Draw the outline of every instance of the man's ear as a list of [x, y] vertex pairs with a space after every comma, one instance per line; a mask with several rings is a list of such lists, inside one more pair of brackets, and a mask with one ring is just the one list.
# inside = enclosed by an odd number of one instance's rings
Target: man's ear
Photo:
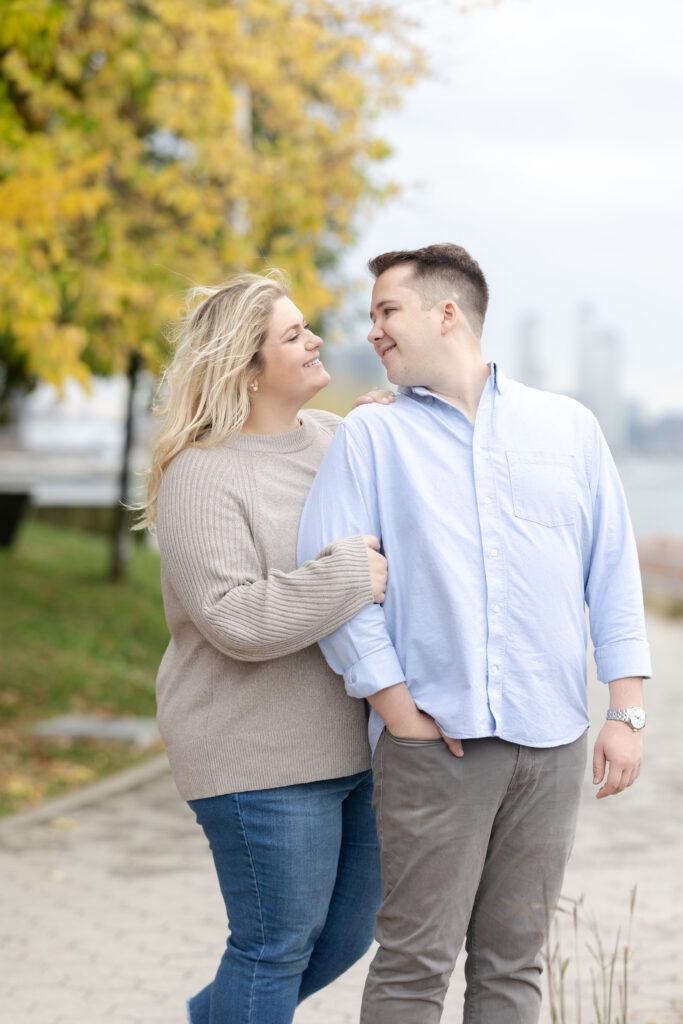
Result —
[[442, 311], [441, 332], [444, 336], [451, 331], [455, 326], [460, 314], [457, 305], [452, 300], [448, 300], [443, 304]]

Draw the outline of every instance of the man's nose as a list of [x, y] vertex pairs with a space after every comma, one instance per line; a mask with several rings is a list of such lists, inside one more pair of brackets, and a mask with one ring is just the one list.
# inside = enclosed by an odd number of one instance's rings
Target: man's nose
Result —
[[383, 334], [382, 328], [377, 324], [373, 324], [368, 334], [368, 341], [374, 345], [376, 341], [380, 340]]

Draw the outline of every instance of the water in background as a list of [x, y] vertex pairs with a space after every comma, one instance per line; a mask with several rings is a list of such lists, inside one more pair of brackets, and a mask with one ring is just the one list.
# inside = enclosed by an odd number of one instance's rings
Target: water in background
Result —
[[642, 456], [634, 457], [623, 456], [616, 461], [625, 490], [636, 535], [640, 537], [666, 537], [683, 540], [683, 460], [679, 458], [646, 457]]
[[[20, 425], [18, 447], [0, 445], [0, 486], [28, 477], [33, 479], [34, 502], [40, 505], [111, 505], [117, 500], [119, 463], [122, 443], [122, 413], [125, 402], [125, 380], [114, 378], [110, 380], [96, 380], [93, 394], [88, 396], [74, 384], [67, 402], [61, 402], [53, 389], [40, 388], [26, 400], [26, 417]], [[640, 537], [666, 537], [683, 542], [683, 458], [624, 454], [616, 459], [627, 497], [636, 535]], [[148, 446], [156, 428], [149, 414], [149, 401], [154, 384], [151, 379], [139, 389], [136, 416], [136, 435], [140, 443], [134, 454], [134, 469], [141, 469], [149, 464]], [[370, 386], [371, 377], [347, 382], [346, 388], [326, 389], [312, 404], [343, 414], [348, 411], [354, 398]], [[136, 497], [141, 495], [144, 484], [142, 478], [133, 476]]]

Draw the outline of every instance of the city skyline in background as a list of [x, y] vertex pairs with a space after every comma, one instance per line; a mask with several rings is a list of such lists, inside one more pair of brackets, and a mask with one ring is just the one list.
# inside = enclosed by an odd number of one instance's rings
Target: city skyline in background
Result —
[[470, 4], [466, 15], [444, 0], [397, 0], [397, 7], [420, 22], [415, 34], [428, 51], [435, 74], [412, 89], [399, 109], [381, 118], [376, 126], [394, 150], [383, 174], [403, 187], [399, 197], [361, 222], [357, 244], [346, 254], [342, 266], [348, 281], [360, 282], [345, 307], [330, 319], [329, 333], [362, 339], [367, 332], [370, 277], [364, 269], [368, 259], [382, 252], [448, 241], [463, 245], [478, 260], [490, 284], [491, 298], [484, 336], [485, 355], [513, 368], [518, 324], [531, 313], [542, 321], [551, 363], [547, 377], [552, 391], [576, 388], [575, 340], [577, 307], [593, 306], [599, 323], [617, 335], [623, 364], [616, 369], [625, 401], [637, 402], [646, 417], [683, 412], [683, 341], [678, 297], [683, 270], [679, 240], [683, 231], [683, 63], [683, 6], [675, 0], [562, 0], [504, 0]]
[[[554, 357], [552, 324], [538, 311], [528, 311], [520, 317], [500, 347], [502, 356], [488, 340], [485, 327], [482, 350], [487, 361], [496, 360], [507, 375], [529, 386], [570, 396], [587, 406], [597, 417], [612, 449], [617, 453], [648, 451], [663, 455], [683, 455], [683, 392], [678, 407], [658, 409], [628, 394], [625, 383], [631, 375], [626, 348], [618, 331], [602, 317], [600, 309], [592, 303], [576, 303], [560, 370]], [[337, 343], [324, 344], [321, 357], [333, 374], [332, 387], [338, 373], [345, 392], [354, 387], [361, 389], [365, 386], [390, 386], [372, 345], [357, 340], [365, 327], [358, 323], [347, 332], [337, 331]]]
[[[75, 382], [69, 382], [62, 402], [51, 387], [43, 386], [27, 397], [10, 436], [6, 430], [0, 433], [0, 472], [6, 483], [12, 480], [30, 482], [34, 505], [47, 507], [88, 506], [109, 507], [117, 502], [126, 398], [126, 378], [95, 378], [90, 396]], [[604, 378], [595, 375], [601, 366], [611, 366], [621, 341], [594, 310], [584, 307], [577, 314], [574, 354], [577, 361], [577, 381], [583, 380], [590, 393], [582, 395], [574, 388], [559, 389], [593, 406], [613, 450], [623, 482], [637, 536], [679, 538], [683, 533], [683, 413], [645, 414], [625, 393], [618, 378], [610, 373], [610, 387], [604, 387]], [[383, 384], [384, 371], [370, 344], [324, 345], [322, 357], [332, 373], [332, 384], [311, 403], [343, 413], [350, 407], [351, 399], [370, 386]], [[520, 321], [509, 347], [509, 360], [501, 364], [507, 374], [533, 387], [543, 383], [548, 366], [543, 323], [536, 315]], [[149, 411], [155, 383], [151, 374], [143, 374], [136, 394], [132, 489], [134, 500], [142, 496], [156, 424]]]
[[[602, 319], [599, 309], [588, 302], [575, 306], [574, 323], [564, 361], [565, 375], [559, 375], [552, 354], [552, 330], [538, 311], [529, 311], [520, 318], [506, 340], [504, 360], [484, 344], [484, 358], [497, 360], [506, 375], [530, 386], [576, 398], [596, 415], [610, 446], [617, 453], [648, 451], [661, 455], [683, 455], [683, 400], [679, 409], [655, 411], [627, 394], [623, 383], [630, 375], [620, 333]], [[126, 377], [121, 375], [110, 378], [93, 378], [91, 393], [75, 381], [69, 381], [61, 397], [54, 387], [43, 384], [21, 401], [14, 431], [27, 448], [43, 449], [84, 450], [97, 448], [116, 451], [120, 446], [127, 391]], [[392, 387], [371, 343], [358, 341], [360, 325], [352, 340], [341, 338], [323, 344], [320, 357], [333, 376], [328, 390], [333, 394], [357, 395], [373, 387]], [[136, 399], [136, 424], [144, 442], [153, 434], [154, 422], [150, 414], [151, 399], [157, 384], [151, 374], [144, 374]], [[325, 391], [311, 404], [325, 404]]]
[[[508, 375], [530, 385], [575, 396], [594, 411], [617, 455], [647, 455], [653, 464], [639, 491], [656, 511], [668, 508], [667, 531], [679, 533], [683, 519], [683, 479], [680, 469], [670, 474], [671, 494], [652, 499], [653, 490], [667, 483], [660, 461], [683, 454], [683, 353], [678, 296], [683, 268], [678, 240], [683, 230], [683, 64], [683, 7], [675, 0], [652, 0], [646, 9], [636, 0], [511, 0], [472, 2], [466, 15], [450, 0], [394, 0], [394, 7], [416, 19], [415, 35], [428, 54], [434, 74], [408, 91], [400, 107], [378, 119], [374, 126], [394, 150], [382, 178], [402, 185], [398, 197], [356, 220], [357, 239], [331, 274], [349, 287], [346, 301], [326, 317], [324, 357], [346, 399], [384, 380], [384, 371], [366, 340], [371, 279], [365, 268], [368, 259], [380, 252], [451, 240], [465, 246], [480, 263], [490, 284], [491, 299], [483, 341], [485, 359], [496, 359]], [[126, 379], [96, 380], [92, 397], [69, 381], [61, 404], [54, 389], [41, 387], [25, 400], [14, 434], [28, 450], [45, 453], [39, 460], [48, 477], [63, 452], [63, 480], [92, 493], [96, 477], [109, 494], [120, 454]], [[152, 427], [148, 410], [153, 382], [147, 377], [137, 396], [138, 441], [147, 444]], [[11, 474], [15, 456], [10, 438], [2, 469]], [[305, 295], [295, 296], [307, 316]], [[90, 452], [89, 461], [78, 462], [78, 453]]]

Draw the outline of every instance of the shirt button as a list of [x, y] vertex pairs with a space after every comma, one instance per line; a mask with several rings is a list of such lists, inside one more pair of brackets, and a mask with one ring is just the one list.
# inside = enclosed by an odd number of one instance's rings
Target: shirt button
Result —
[[497, 673], [499, 670], [499, 666], [497, 665], [493, 665], [492, 667], [492, 671], [493, 673]]
[[498, 606], [497, 604], [492, 606], [492, 610], [494, 613], [498, 613], [500, 610], [499, 604]]
[[491, 556], [496, 557], [498, 554], [498, 550], [495, 548], [491, 548], [490, 551]]
[[487, 497], [484, 498], [484, 503], [488, 505], [489, 504], [491, 503], [491, 498], [487, 496]]

